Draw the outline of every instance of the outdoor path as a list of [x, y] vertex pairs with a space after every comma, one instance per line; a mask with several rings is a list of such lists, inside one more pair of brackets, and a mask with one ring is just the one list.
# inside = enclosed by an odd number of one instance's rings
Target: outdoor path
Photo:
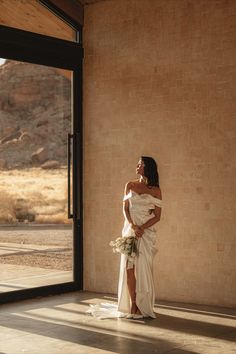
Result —
[[5, 292], [30, 288], [47, 285], [69, 282], [73, 280], [72, 270], [67, 270], [72, 267], [72, 234], [71, 225], [28, 225], [6, 226], [0, 225], [0, 293]]

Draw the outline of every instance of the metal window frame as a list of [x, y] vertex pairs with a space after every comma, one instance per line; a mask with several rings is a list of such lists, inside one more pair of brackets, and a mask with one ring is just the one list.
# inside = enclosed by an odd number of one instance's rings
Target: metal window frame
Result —
[[[44, 296], [72, 291], [79, 290], [83, 290], [83, 215], [82, 202], [83, 198], [82, 183], [82, 159], [83, 155], [82, 148], [82, 141], [83, 137], [82, 126], [82, 73], [83, 51], [82, 44], [77, 42], [72, 42], [38, 34], [9, 27], [0, 25], [0, 57], [15, 60], [27, 62], [35, 64], [44, 65], [65, 69], [73, 71], [73, 142], [73, 162], [72, 166], [73, 174], [73, 280], [72, 282], [62, 283], [2, 293], [0, 295], [0, 303], [15, 301], [32, 298], [39, 296]], [[79, 38], [83, 38], [80, 34]]]

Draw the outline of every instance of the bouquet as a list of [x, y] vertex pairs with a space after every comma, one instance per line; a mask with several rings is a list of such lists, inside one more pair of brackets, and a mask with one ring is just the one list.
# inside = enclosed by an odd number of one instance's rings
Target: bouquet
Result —
[[119, 237], [114, 241], [112, 241], [108, 244], [111, 246], [114, 253], [119, 253], [124, 254], [127, 258], [128, 264], [127, 268], [129, 269], [133, 268], [134, 264], [135, 258], [136, 257], [138, 252], [137, 247], [137, 241], [135, 237], [133, 236], [130, 236], [126, 237]]

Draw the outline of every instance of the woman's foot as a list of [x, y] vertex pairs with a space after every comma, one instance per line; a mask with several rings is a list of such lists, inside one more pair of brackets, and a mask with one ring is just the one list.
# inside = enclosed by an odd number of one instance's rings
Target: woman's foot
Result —
[[138, 309], [138, 308], [135, 302], [132, 302], [131, 310], [131, 314], [136, 314], [136, 313]]
[[125, 317], [128, 319], [140, 319], [144, 318], [144, 317], [136, 304], [137, 303], [133, 301], [132, 304], [131, 309], [131, 313], [130, 313]]
[[134, 315], [133, 314], [133, 319], [140, 319], [144, 318], [144, 317], [139, 309], [137, 305], [136, 306], [136, 311]]
[[136, 313], [137, 309], [137, 305], [136, 305], [135, 301], [132, 301], [131, 309], [130, 312], [126, 317], [126, 319], [133, 319], [133, 318]]
[[135, 319], [142, 319], [145, 317], [141, 314], [134, 314], [132, 318]]
[[128, 314], [126, 317], [126, 319], [133, 319], [134, 314]]
[[136, 304], [136, 309], [135, 314], [138, 315], [142, 315], [141, 311], [140, 310]]

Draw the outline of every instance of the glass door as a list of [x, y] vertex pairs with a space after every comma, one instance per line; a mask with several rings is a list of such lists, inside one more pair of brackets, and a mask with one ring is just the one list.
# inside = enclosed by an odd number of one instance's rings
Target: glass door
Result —
[[[81, 149], [81, 95], [82, 55], [81, 46], [77, 43], [72, 43], [0, 26], [0, 32], [8, 33], [8, 42], [5, 38], [0, 49], [0, 213], [0, 300], [10, 294], [15, 298], [27, 297], [27, 294], [47, 294], [73, 288], [79, 290], [82, 286], [82, 245], [81, 222]], [[43, 54], [34, 52], [35, 40], [43, 49]], [[16, 38], [20, 39], [17, 46], [11, 47]], [[66, 50], [73, 56], [64, 55]]]

